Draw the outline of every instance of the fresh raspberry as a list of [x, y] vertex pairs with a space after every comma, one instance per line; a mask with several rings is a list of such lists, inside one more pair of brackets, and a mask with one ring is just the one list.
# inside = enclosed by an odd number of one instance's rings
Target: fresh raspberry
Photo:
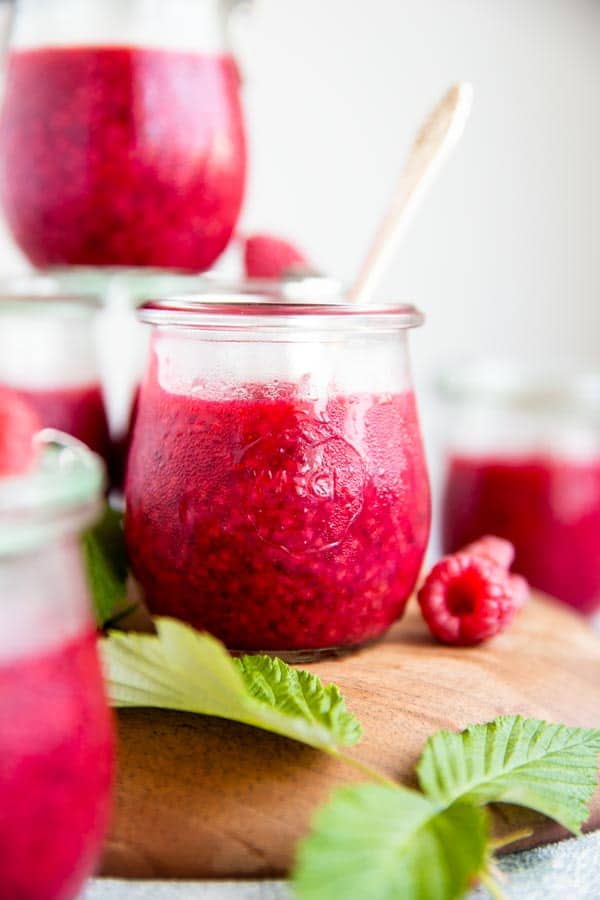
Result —
[[463, 548], [462, 552], [474, 555], [483, 555], [489, 558], [495, 562], [502, 568], [508, 571], [511, 567], [514, 561], [515, 555], [515, 548], [511, 542], [493, 535], [487, 535]]
[[[487, 535], [463, 548], [462, 552], [474, 555], [482, 555], [490, 559], [507, 572], [510, 570], [515, 558], [515, 549], [513, 544], [508, 540], [492, 535]], [[518, 575], [510, 575], [509, 579], [511, 586], [514, 602], [512, 607], [508, 609], [506, 615], [510, 621], [516, 612], [524, 606], [530, 595], [529, 585], [525, 578]]]
[[312, 270], [304, 255], [290, 243], [277, 237], [264, 234], [257, 234], [244, 239], [244, 258], [245, 270], [247, 278], [279, 279], [289, 274], [308, 273]]
[[475, 645], [494, 636], [506, 627], [527, 598], [528, 592], [527, 582], [519, 576], [512, 575], [485, 553], [464, 550], [456, 554], [445, 557], [433, 567], [418, 594], [418, 600], [425, 620], [432, 634], [443, 643], [464, 646]]
[[[509, 576], [514, 604], [513, 615], [525, 605], [530, 596], [530, 589], [529, 584], [525, 578], [517, 574], [513, 574]], [[509, 618], [513, 618], [511, 614]]]
[[23, 473], [33, 464], [35, 453], [33, 439], [41, 424], [34, 410], [14, 391], [8, 388], [0, 387], [0, 476], [10, 476]]

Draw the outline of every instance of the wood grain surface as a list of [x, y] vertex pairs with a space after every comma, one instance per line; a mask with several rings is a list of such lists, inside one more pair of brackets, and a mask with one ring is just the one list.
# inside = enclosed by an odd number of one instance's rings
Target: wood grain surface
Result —
[[[306, 833], [313, 813], [337, 785], [358, 780], [359, 774], [317, 751], [267, 733], [214, 718], [151, 710], [126, 710], [118, 715], [119, 757], [115, 813], [103, 864], [104, 875], [144, 878], [248, 878], [284, 875], [289, 871], [297, 841]], [[414, 784], [413, 768], [427, 737], [440, 728], [460, 729], [471, 723], [488, 721], [500, 714], [518, 713], [579, 726], [600, 726], [600, 637], [579, 616], [548, 600], [536, 597], [516, 620], [509, 632], [479, 648], [455, 649], [438, 646], [429, 637], [414, 605], [381, 644], [350, 657], [306, 666], [326, 681], [336, 681], [363, 725], [364, 739], [350, 751], [358, 758], [406, 784]], [[495, 826], [498, 835], [530, 823], [535, 827], [535, 837], [510, 849], [558, 839], [565, 833], [551, 822], [516, 807], [496, 807]], [[597, 794], [588, 828], [600, 827], [600, 798]]]

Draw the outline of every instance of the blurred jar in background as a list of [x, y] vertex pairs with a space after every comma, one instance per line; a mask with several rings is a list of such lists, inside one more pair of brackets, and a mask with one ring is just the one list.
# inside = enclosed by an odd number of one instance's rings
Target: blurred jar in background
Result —
[[526, 577], [533, 586], [590, 615], [600, 606], [600, 376], [569, 376], [538, 374], [500, 365], [486, 365], [447, 374], [439, 383], [446, 406], [446, 470], [442, 501], [442, 543], [444, 552], [452, 552], [485, 534], [494, 534], [512, 541], [516, 550], [515, 570]]
[[227, 51], [226, 22], [231, 0], [16, 0], [9, 45], [4, 100], [0, 117], [0, 200], [15, 240], [34, 265], [150, 266], [200, 271], [210, 267], [228, 244], [239, 214], [245, 187], [246, 151], [238, 71], [233, 56]]
[[99, 306], [94, 297], [53, 294], [48, 296], [38, 295], [31, 293], [0, 293], [0, 384], [15, 389], [36, 411], [43, 426], [58, 429], [77, 438], [109, 462], [112, 449], [96, 353], [95, 321]]
[[5, 898], [26, 898], [30, 900], [69, 900], [76, 897], [97, 863], [109, 818], [113, 759], [113, 730], [97, 652], [95, 631], [85, 573], [80, 556], [79, 533], [96, 517], [103, 482], [100, 460], [84, 448], [52, 445], [43, 450], [35, 468], [25, 475], [0, 479], [0, 895]]

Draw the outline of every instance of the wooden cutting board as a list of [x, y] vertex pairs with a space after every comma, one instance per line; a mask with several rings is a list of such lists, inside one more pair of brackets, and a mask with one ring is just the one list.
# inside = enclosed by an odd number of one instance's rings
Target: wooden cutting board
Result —
[[[312, 814], [337, 785], [360, 779], [354, 771], [317, 751], [255, 729], [212, 718], [154, 710], [127, 710], [118, 714], [119, 764], [116, 791], [116, 810], [103, 865], [104, 875], [141, 878], [251, 878], [283, 875], [289, 871], [298, 839], [306, 833]], [[409, 785], [414, 784], [413, 768], [427, 737], [440, 728], [461, 729], [470, 723], [489, 721], [500, 714], [518, 713], [579, 726], [600, 726], [600, 637], [579, 616], [552, 602], [537, 596], [519, 616], [508, 632], [478, 649], [450, 649], [431, 641], [414, 605], [381, 644], [346, 659], [326, 661], [308, 666], [325, 681], [336, 681], [364, 727], [364, 739], [350, 751], [366, 763]], [[536, 826], [535, 838], [509, 849], [555, 840], [565, 834], [560, 828], [538, 816], [507, 806], [498, 808], [494, 825], [499, 835], [527, 823]], [[597, 794], [588, 828], [600, 827], [600, 798]]]

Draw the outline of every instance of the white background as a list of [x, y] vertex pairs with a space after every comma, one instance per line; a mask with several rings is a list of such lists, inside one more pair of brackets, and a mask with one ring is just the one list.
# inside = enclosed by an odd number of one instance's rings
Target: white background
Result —
[[[268, 228], [296, 239], [323, 269], [349, 279], [353, 275], [397, 177], [404, 154], [421, 119], [451, 82], [465, 78], [475, 85], [475, 106], [464, 140], [420, 212], [380, 292], [383, 298], [412, 298], [425, 310], [429, 321], [414, 343], [417, 367], [423, 375], [451, 360], [488, 354], [600, 364], [600, 0], [255, 0], [254, 14], [236, 30], [246, 81], [246, 99], [251, 147], [251, 178], [244, 218], [246, 227]], [[0, 267], [10, 271], [25, 265], [7, 236], [0, 233]]]
[[381, 291], [382, 298], [412, 298], [427, 312], [428, 323], [415, 342], [417, 364], [429, 370], [442, 362], [477, 355], [557, 358], [586, 365], [600, 364], [600, 0], [257, 0], [254, 18], [241, 40], [245, 63], [253, 171], [245, 218], [246, 224], [278, 230], [297, 239], [323, 268], [351, 278], [398, 175], [402, 158], [422, 117], [452, 81], [467, 79], [475, 86], [475, 105], [463, 142], [424, 205]]

